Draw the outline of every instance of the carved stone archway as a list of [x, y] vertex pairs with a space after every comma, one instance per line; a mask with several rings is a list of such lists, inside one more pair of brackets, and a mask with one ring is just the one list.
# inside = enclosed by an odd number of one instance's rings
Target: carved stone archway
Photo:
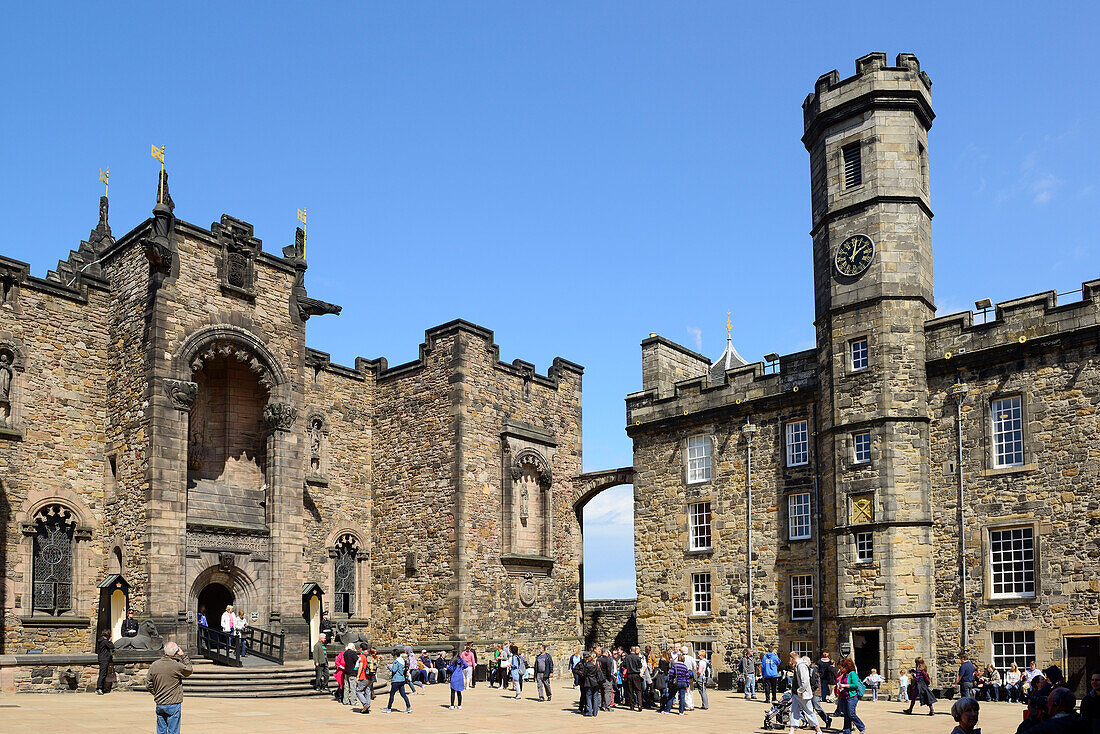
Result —
[[635, 472], [632, 466], [615, 469], [598, 471], [578, 475], [573, 479], [574, 488], [572, 500], [572, 505], [579, 521], [585, 505], [597, 495], [612, 487], [634, 483]]

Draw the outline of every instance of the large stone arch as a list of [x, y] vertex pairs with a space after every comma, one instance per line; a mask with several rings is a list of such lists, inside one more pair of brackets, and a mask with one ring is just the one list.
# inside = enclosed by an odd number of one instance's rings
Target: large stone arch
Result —
[[173, 362], [173, 371], [177, 380], [191, 381], [193, 373], [201, 370], [204, 362], [216, 356], [231, 356], [247, 364], [250, 370], [257, 374], [259, 382], [275, 397], [286, 389], [288, 382], [286, 371], [260, 338], [246, 328], [229, 324], [214, 324], [197, 329], [187, 338], [176, 352]]
[[581, 517], [584, 506], [597, 495], [612, 487], [634, 483], [635, 473], [633, 467], [622, 467], [622, 468], [590, 472], [576, 476], [573, 481], [574, 486], [572, 500], [572, 505], [579, 521]]

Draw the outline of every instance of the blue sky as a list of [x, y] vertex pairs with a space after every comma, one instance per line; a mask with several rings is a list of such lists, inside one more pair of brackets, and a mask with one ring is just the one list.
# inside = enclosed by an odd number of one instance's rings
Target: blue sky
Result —
[[[801, 144], [801, 103], [819, 75], [835, 68], [848, 77], [858, 56], [873, 51], [916, 53], [932, 79], [936, 119], [929, 142], [937, 303], [942, 314], [968, 308], [976, 298], [1006, 299], [1049, 289], [1069, 292], [1100, 273], [1096, 233], [1100, 66], [1094, 61], [1099, 11], [1086, 3], [748, 3], [683, 2], [247, 4], [8, 6], [2, 47], [4, 172], [0, 188], [5, 235], [0, 254], [26, 261], [41, 276], [95, 225], [99, 168], [111, 167], [111, 222], [117, 236], [149, 216], [156, 187], [150, 144], [165, 144], [177, 216], [204, 226], [226, 213], [251, 222], [271, 253], [292, 241], [296, 208], [309, 207], [310, 295], [344, 305], [343, 315], [311, 320], [308, 343], [348, 365], [358, 356], [386, 356], [392, 365], [415, 357], [425, 328], [460, 316], [495, 330], [503, 359], [523, 358], [545, 369], [557, 354], [584, 365], [584, 464], [590, 470], [630, 465], [632, 447], [624, 432], [624, 395], [640, 388], [640, 340], [654, 331], [715, 357], [724, 345], [726, 311], [732, 311], [736, 346], [749, 359], [808, 348], [813, 343], [807, 154]], [[633, 595], [631, 493], [624, 487], [595, 499], [586, 512], [586, 588], [590, 597]]]

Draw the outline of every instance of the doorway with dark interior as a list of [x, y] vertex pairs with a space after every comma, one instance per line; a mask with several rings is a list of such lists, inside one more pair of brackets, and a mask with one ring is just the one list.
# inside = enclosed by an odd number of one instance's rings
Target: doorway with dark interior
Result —
[[198, 595], [198, 607], [196, 616], [198, 620], [198, 614], [205, 614], [209, 628], [221, 630], [221, 618], [227, 606], [234, 603], [234, 594], [225, 586], [217, 582], [207, 584]]
[[1091, 673], [1100, 670], [1100, 636], [1084, 636], [1080, 637], [1065, 637], [1066, 660], [1065, 665], [1065, 673], [1068, 685], [1075, 693], [1080, 701], [1088, 692]]
[[852, 651], [858, 674], [861, 680], [870, 675], [872, 669], [880, 669], [881, 647], [881, 635], [880, 630], [852, 630]]

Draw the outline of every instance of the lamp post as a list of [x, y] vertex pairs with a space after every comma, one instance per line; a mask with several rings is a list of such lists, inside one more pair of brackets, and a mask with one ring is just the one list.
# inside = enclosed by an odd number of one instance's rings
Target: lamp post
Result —
[[758, 428], [750, 419], [742, 428], [746, 441], [747, 451], [746, 474], [746, 524], [747, 550], [746, 554], [748, 602], [747, 607], [747, 632], [748, 636], [747, 647], [753, 647], [753, 612], [754, 594], [752, 552], [753, 543], [752, 536], [752, 491], [751, 487], [752, 469], [752, 439]]
[[967, 585], [966, 578], [967, 571], [966, 558], [963, 459], [962, 404], [969, 391], [968, 385], [958, 380], [947, 391], [948, 396], [956, 402], [957, 445], [957, 495], [959, 535], [958, 539], [959, 551], [961, 634], [961, 647], [964, 652], [968, 650], [969, 642]]

